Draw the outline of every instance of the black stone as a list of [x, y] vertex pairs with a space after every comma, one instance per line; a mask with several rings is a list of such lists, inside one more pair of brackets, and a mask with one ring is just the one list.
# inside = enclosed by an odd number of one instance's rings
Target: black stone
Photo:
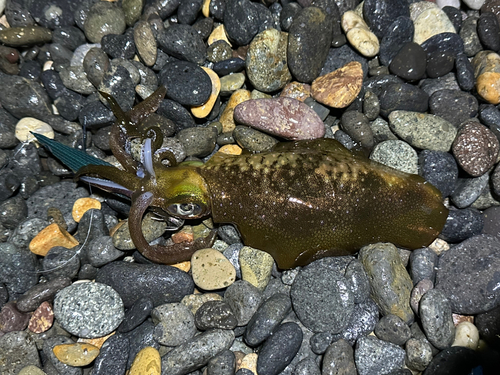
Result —
[[366, 77], [368, 73], [368, 66], [367, 59], [362, 56], [355, 51], [350, 45], [346, 44], [338, 48], [330, 48], [325, 62], [320, 72], [320, 76], [325, 75], [342, 67], [350, 62], [355, 61], [359, 62], [362, 67], [364, 77]]
[[477, 23], [477, 31], [480, 41], [485, 48], [489, 50], [498, 51], [500, 50], [500, 25], [497, 17], [494, 13], [490, 12], [482, 12]]
[[213, 29], [214, 22], [212, 18], [202, 18], [197, 21], [197, 22], [193, 24], [193, 28], [203, 40], [206, 40], [210, 35]]
[[123, 111], [125, 112], [131, 109], [135, 101], [135, 86], [128, 70], [122, 66], [117, 66], [115, 71], [106, 72], [104, 76], [99, 90], [104, 91], [113, 96]]
[[177, 102], [169, 99], [164, 99], [161, 103], [157, 113], [165, 117], [173, 122], [178, 130], [195, 126], [194, 120], [189, 111]]
[[443, 76], [451, 72], [454, 67], [455, 63], [455, 58], [451, 52], [444, 52], [436, 51], [428, 55], [426, 72], [428, 77], [435, 78]]
[[189, 25], [193, 24], [197, 17], [198, 13], [201, 9], [204, 0], [190, 0], [188, 1], [182, 1], [179, 6], [177, 10], [177, 18], [180, 24], [189, 24]]
[[420, 79], [424, 76], [426, 69], [427, 54], [421, 46], [413, 42], [409, 42], [403, 46], [392, 60], [389, 67], [390, 72], [406, 80], [413, 81]]
[[302, 8], [298, 3], [294, 2], [290, 2], [290, 3], [284, 5], [280, 16], [280, 24], [283, 31], [288, 31], [294, 19], [299, 12]]
[[10, 0], [5, 3], [5, 8], [4, 12], [10, 27], [21, 27], [34, 25], [35, 23], [34, 19], [25, 5], [24, 1], [18, 0]]
[[180, 24], [174, 24], [163, 30], [158, 33], [157, 39], [159, 46], [163, 51], [172, 56], [195, 64], [203, 64], [206, 57], [206, 47], [202, 38], [192, 26]]
[[450, 210], [444, 227], [439, 237], [451, 243], [457, 243], [477, 235], [481, 234], [484, 226], [484, 218], [482, 213], [476, 209], [468, 208], [463, 209], [456, 209]]
[[458, 84], [463, 91], [469, 91], [473, 89], [475, 84], [474, 73], [474, 69], [472, 65], [467, 56], [463, 53], [456, 55], [455, 61], [456, 75]]
[[81, 1], [76, 0], [41, 0], [37, 1], [29, 2], [29, 10], [31, 14], [36, 20], [39, 25], [52, 29], [64, 26], [71, 26], [75, 24], [74, 14]]
[[477, 314], [475, 317], [474, 323], [479, 331], [480, 337], [487, 341], [491, 345], [497, 348], [500, 348], [500, 338], [498, 334], [500, 331], [500, 306], [481, 314]]
[[383, 38], [393, 21], [399, 17], [410, 17], [410, 12], [408, 2], [396, 0], [365, 0], [363, 7], [363, 17], [372, 31], [379, 39]]
[[160, 81], [167, 89], [167, 97], [183, 105], [194, 106], [198, 106], [204, 103], [209, 99], [212, 89], [211, 81], [207, 73], [197, 65], [193, 63], [185, 61], [179, 61], [166, 64], [161, 71], [159, 75]]
[[454, 346], [445, 349], [435, 356], [422, 375], [468, 375], [472, 373], [473, 369], [479, 365], [479, 359], [476, 353], [472, 350], [464, 347]]
[[38, 276], [35, 268], [36, 266], [36, 255], [27, 249], [20, 248], [8, 242], [5, 242], [0, 244], [0, 249], [2, 256], [2, 262], [0, 262], [0, 283], [3, 283], [7, 290], [11, 300], [16, 300], [24, 293], [38, 283]]
[[440, 190], [443, 197], [444, 198], [450, 195], [454, 191], [458, 176], [458, 167], [454, 157], [450, 154], [445, 152], [428, 150], [423, 150], [419, 155], [419, 174], [434, 186]]
[[222, 21], [224, 20], [224, 17], [226, 5], [226, 0], [213, 0], [211, 1], [210, 2], [209, 9], [210, 13], [214, 18], [215, 20]]
[[99, 101], [93, 101], [83, 106], [79, 114], [79, 120], [80, 124], [85, 125], [89, 129], [96, 129], [112, 124], [116, 119], [112, 111]]
[[130, 367], [132, 363], [139, 351], [148, 346], [150, 346], [156, 349], [160, 349], [160, 344], [156, 341], [153, 334], [155, 325], [149, 320], [147, 320], [131, 331], [121, 334], [129, 340], [129, 350], [128, 355], [127, 368], [131, 368]]
[[379, 97], [385, 89], [385, 86], [391, 84], [402, 84], [404, 81], [400, 78], [396, 76], [391, 74], [386, 75], [378, 76], [371, 77], [364, 80], [363, 84], [365, 91], [371, 91]]
[[135, 44], [133, 36], [133, 32], [127, 32], [122, 35], [110, 34], [104, 35], [101, 40], [101, 47], [103, 51], [113, 58], [121, 58], [129, 60], [133, 58], [136, 52]]
[[60, 246], [52, 247], [43, 259], [42, 263], [44, 276], [50, 280], [62, 277], [72, 279], [76, 277], [80, 268], [80, 259], [77, 252], [77, 247], [70, 249]]
[[25, 78], [35, 81], [39, 80], [42, 72], [42, 68], [39, 62], [35, 60], [29, 60], [25, 61], [21, 64], [20, 69], [18, 75]]
[[457, 90], [444, 89], [434, 92], [429, 99], [429, 112], [442, 118], [448, 121], [458, 128], [460, 124], [476, 116], [478, 112], [478, 101], [474, 96], [468, 93]]
[[400, 16], [387, 28], [385, 36], [382, 39], [380, 43], [380, 50], [379, 55], [380, 63], [388, 67], [392, 60], [397, 54], [401, 48], [403, 46], [407, 43], [413, 41], [414, 27], [412, 20], [408, 17]]
[[92, 375], [124, 374], [127, 368], [127, 363], [129, 355], [130, 346], [128, 338], [120, 334], [116, 334], [107, 339], [102, 346], [98, 355], [93, 364]]
[[246, 65], [245, 60], [235, 57], [237, 58], [232, 58], [225, 60], [217, 62], [213, 65], [213, 69], [219, 76], [223, 76], [227, 75], [231, 73], [236, 73], [242, 71]]
[[462, 25], [462, 14], [460, 10], [452, 6], [446, 6], [442, 8], [442, 9], [448, 17], [452, 23], [457, 33], [459, 33]]
[[65, 119], [69, 121], [74, 121], [78, 119], [81, 108], [83, 107], [84, 97], [80, 94], [68, 89], [65, 89], [60, 97], [54, 100], [54, 104], [56, 107], [60, 115]]
[[248, 44], [259, 31], [260, 22], [259, 15], [260, 8], [257, 7], [256, 4], [248, 0], [226, 0], [225, 4], [224, 19], [224, 24], [228, 37], [238, 45], [243, 46]]
[[417, 112], [426, 112], [428, 108], [428, 101], [429, 97], [426, 92], [413, 85], [405, 83], [400, 84], [391, 84], [385, 85], [383, 90], [379, 97], [381, 114], [386, 118], [393, 110], [403, 110]]
[[422, 280], [427, 279], [433, 282], [435, 281], [436, 265], [437, 267], [438, 258], [437, 254], [433, 251], [426, 247], [418, 249], [411, 252], [409, 261], [410, 265], [410, 275], [412, 279], [414, 285], [418, 284]]
[[85, 43], [85, 36], [83, 32], [78, 28], [74, 26], [66, 26], [62, 27], [56, 27], [52, 35], [52, 42], [57, 43], [67, 48], [72, 51], [73, 51], [79, 46]]
[[449, 52], [455, 56], [459, 54], [464, 52], [464, 46], [463, 42], [461, 38], [457, 33], [442, 33], [435, 35], [431, 37], [421, 44], [421, 46], [425, 51], [429, 55], [437, 51], [442, 52]]
[[118, 328], [118, 332], [123, 333], [128, 332], [134, 329], [144, 322], [148, 317], [154, 306], [152, 299], [148, 297], [144, 297], [135, 301], [131, 307], [127, 310], [125, 314], [124, 319]]

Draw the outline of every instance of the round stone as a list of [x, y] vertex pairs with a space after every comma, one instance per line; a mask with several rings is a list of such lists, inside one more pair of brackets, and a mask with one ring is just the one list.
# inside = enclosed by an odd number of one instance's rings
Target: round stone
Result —
[[96, 2], [89, 10], [84, 26], [85, 36], [93, 43], [100, 43], [103, 36], [111, 34], [121, 35], [125, 30], [126, 26], [124, 13], [121, 7], [118, 7], [115, 3], [105, 2]]
[[424, 76], [426, 69], [427, 54], [421, 46], [413, 42], [409, 42], [403, 46], [393, 59], [389, 67], [390, 71], [394, 74], [404, 79], [412, 81], [420, 79]]
[[213, 290], [225, 288], [234, 283], [236, 276], [236, 272], [234, 267], [224, 255], [215, 249], [205, 249], [196, 251], [193, 255], [191, 259], [193, 280], [198, 287], [205, 290]]

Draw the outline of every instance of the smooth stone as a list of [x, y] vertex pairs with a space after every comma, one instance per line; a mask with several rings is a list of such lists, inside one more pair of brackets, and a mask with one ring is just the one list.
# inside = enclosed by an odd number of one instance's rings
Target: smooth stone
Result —
[[410, 295], [413, 284], [409, 275], [402, 262], [397, 249], [393, 244], [374, 244], [362, 248], [359, 254], [359, 258], [370, 281], [371, 289], [371, 296], [381, 310], [382, 315], [394, 314], [401, 318], [405, 322], [409, 323], [413, 321], [414, 315], [409, 305]]
[[234, 353], [230, 350], [223, 350], [215, 356], [210, 359], [207, 365], [207, 375], [233, 375], [236, 367], [236, 358]]
[[205, 61], [206, 55], [206, 48], [202, 38], [197, 33], [192, 26], [181, 24], [173, 24], [158, 33], [157, 40], [160, 47], [168, 54], [176, 58], [200, 65]]
[[17, 375], [46, 375], [46, 373], [36, 366], [30, 365], [27, 366], [22, 368], [20, 372], [17, 373]]
[[134, 30], [130, 29], [122, 35], [110, 34], [104, 35], [101, 40], [101, 47], [111, 58], [116, 59], [120, 59], [131, 60], [134, 56], [136, 52], [136, 48], [134, 38], [133, 31]]
[[145, 297], [151, 298], [156, 306], [166, 303], [175, 302], [179, 302], [184, 296], [193, 293], [194, 285], [192, 277], [174, 267], [164, 265], [144, 264], [121, 262], [112, 262], [99, 269], [96, 279], [97, 282], [103, 283], [109, 285], [120, 294], [126, 308], [131, 306], [139, 299]]
[[341, 120], [342, 129], [351, 137], [353, 141], [360, 143], [362, 147], [369, 149], [373, 148], [374, 143], [373, 134], [370, 127], [369, 122], [365, 115], [357, 111], [347, 111], [342, 115]]
[[24, 331], [16, 331], [14, 332], [8, 332], [0, 337], [0, 373], [7, 375], [18, 375], [23, 368], [27, 366], [34, 366], [38, 368], [42, 367], [41, 365], [40, 356], [37, 349], [36, 343], [28, 333]]
[[53, 223], [48, 226], [42, 230], [33, 238], [29, 244], [29, 250], [34, 254], [42, 256], [46, 256], [51, 249], [55, 247], [61, 247], [71, 249], [78, 245], [80, 243], [75, 238], [57, 224]]
[[161, 375], [161, 359], [160, 354], [158, 350], [152, 347], [146, 347], [141, 349], [134, 359], [134, 360], [130, 369], [129, 375], [139, 375], [147, 373], [149, 375]]
[[436, 253], [428, 248], [423, 248], [412, 251], [410, 258], [410, 274], [414, 285], [418, 284], [422, 280], [426, 279], [435, 282], [435, 277], [436, 269], [438, 262], [438, 257]]
[[[224, 133], [233, 131], [236, 126], [234, 115], [235, 107], [244, 102], [250, 99], [251, 95], [250, 91], [242, 89], [239, 89], [234, 92], [229, 99], [226, 106], [221, 115], [219, 120], [222, 124], [223, 130]], [[222, 88], [222, 81], [221, 86]]]
[[377, 337], [382, 340], [401, 346], [405, 344], [411, 337], [410, 327], [400, 318], [392, 313], [381, 318], [375, 327], [374, 332]]
[[441, 8], [446, 14], [450, 20], [453, 24], [457, 33], [459, 33], [460, 30], [462, 25], [462, 14], [460, 8], [461, 7], [445, 6]]
[[492, 52], [482, 51], [475, 56], [472, 62], [475, 70], [476, 84], [476, 89], [481, 98], [490, 103], [495, 105], [500, 103], [500, 55]]
[[451, 72], [441, 77], [435, 78], [425, 78], [420, 81], [420, 89], [424, 91], [429, 96], [437, 91], [445, 89], [460, 90], [460, 88], [453, 72]]
[[273, 335], [266, 340], [260, 349], [257, 361], [257, 373], [261, 375], [277, 375], [283, 371], [293, 359], [299, 350], [302, 343], [303, 335], [302, 330], [299, 325], [293, 322], [289, 322], [281, 324], [273, 334]]
[[365, 272], [361, 263], [357, 260], [353, 260], [348, 266], [344, 276], [350, 284], [351, 291], [353, 292], [354, 298], [354, 303], [359, 304], [365, 302], [369, 297], [370, 291], [370, 287], [368, 278]]
[[367, 78], [366, 77], [368, 73], [368, 66], [367, 59], [355, 51], [348, 43], [338, 48], [330, 48], [329, 53], [328, 51], [327, 59], [321, 70], [320, 77], [334, 71], [354, 61], [358, 62], [362, 65], [363, 73], [363, 77]]
[[164, 99], [160, 104], [157, 114], [158, 114], [173, 122], [176, 130], [187, 128], [194, 127], [195, 123], [193, 118], [187, 109], [179, 103], [173, 100], [168, 99]]
[[406, 343], [405, 347], [406, 355], [406, 363], [409, 368], [413, 370], [420, 371], [424, 371], [432, 360], [432, 349], [429, 343], [423, 340], [414, 338], [410, 338]]
[[[262, 99], [248, 100], [238, 105], [234, 110], [234, 119], [238, 122], [266, 132], [292, 140], [316, 139], [323, 136], [325, 129], [323, 123], [316, 113], [304, 103], [294, 99], [283, 97], [269, 99]], [[266, 116], [261, 116], [261, 114], [266, 114]]]
[[258, 152], [267, 151], [271, 149], [278, 141], [273, 137], [257, 130], [246, 126], [236, 126], [233, 132], [233, 136], [236, 142], [243, 148], [248, 150], [252, 152]]
[[197, 328], [204, 331], [210, 329], [218, 328], [223, 329], [234, 329], [237, 325], [237, 320], [229, 305], [222, 301], [207, 301], [196, 311], [195, 318], [195, 324]]
[[416, 174], [418, 173], [418, 156], [416, 151], [406, 142], [399, 140], [388, 140], [379, 143], [374, 147], [372, 152], [370, 155], [370, 159], [393, 168], [407, 173]]
[[420, 88], [407, 83], [388, 83], [382, 87], [381, 93], [379, 95], [380, 109], [380, 113], [386, 118], [393, 112], [397, 110], [417, 112], [426, 112], [428, 108], [428, 101], [429, 97], [427, 93]]
[[221, 91], [222, 95], [232, 94], [243, 87], [246, 78], [243, 73], [234, 73], [221, 77], [220, 81], [221, 83]]
[[473, 204], [478, 198], [482, 193], [487, 186], [488, 185], [489, 177], [487, 173], [479, 177], [463, 178], [459, 178], [457, 182], [454, 190], [450, 197], [454, 205], [458, 208], [464, 208], [469, 206]]
[[485, 173], [496, 163], [500, 147], [498, 139], [491, 130], [478, 122], [474, 121], [469, 121], [460, 128], [452, 146], [452, 151], [459, 166], [470, 175], [474, 177], [482, 176]]
[[464, 4], [465, 4], [470, 8], [476, 10], [478, 10], [484, 5], [485, 1], [486, 0], [462, 0]]
[[441, 237], [442, 238], [449, 242], [456, 243], [477, 235], [482, 233], [485, 234], [493, 234], [482, 230], [486, 225], [486, 211], [484, 215], [478, 210], [471, 208], [462, 209], [450, 210], [445, 227], [442, 232]]
[[380, 63], [388, 67], [392, 60], [397, 54], [403, 45], [412, 41], [413, 37], [414, 27], [412, 20], [406, 16], [400, 16], [393, 21], [387, 29], [385, 34], [380, 42], [380, 48], [379, 55]]
[[312, 358], [306, 357], [308, 358], [303, 359], [299, 362], [297, 364], [294, 369], [292, 374], [295, 375], [321, 375], [321, 371], [319, 367], [316, 363]]
[[196, 336], [191, 340], [181, 345], [176, 347], [163, 356], [161, 362], [162, 373], [167, 373], [170, 375], [179, 375], [189, 373], [206, 365], [211, 358], [223, 350], [230, 348], [234, 340], [234, 333], [230, 330], [225, 330], [216, 329], [207, 331]]
[[294, 310], [302, 324], [314, 332], [326, 332], [338, 333], [347, 327], [354, 309], [354, 296], [349, 287], [347, 281], [341, 272], [337, 269], [339, 260], [335, 258], [325, 258], [320, 260], [316, 261], [301, 269], [294, 282], [290, 291]]
[[260, 290], [264, 290], [270, 280], [274, 262], [274, 260], [271, 255], [265, 252], [248, 246], [245, 246], [239, 250], [239, 260], [242, 278], [244, 280], [255, 286]]
[[238, 280], [230, 286], [227, 289], [224, 295], [224, 301], [229, 304], [236, 317], [238, 322], [238, 326], [246, 326], [260, 305], [262, 297], [261, 291], [248, 282], [242, 280]]
[[84, 31], [87, 39], [93, 43], [100, 43], [103, 36], [111, 34], [121, 35], [126, 29], [125, 16], [122, 9], [113, 3], [105, 2], [98, 2], [91, 6], [86, 18], [84, 26]]
[[376, 36], [370, 31], [364, 28], [356, 27], [349, 30], [346, 35], [348, 40], [353, 47], [362, 55], [366, 57], [372, 57], [376, 56], [379, 52], [380, 48], [379, 42]]
[[122, 8], [124, 12], [125, 16], [126, 23], [128, 26], [132, 26], [139, 20], [144, 4], [144, 0], [124, 0], [122, 3]]
[[349, 343], [342, 339], [340, 339], [329, 346], [323, 358], [322, 365], [322, 375], [356, 375], [357, 373], [354, 358], [354, 353], [353, 349]]
[[156, 341], [162, 345], [173, 347], [175, 347], [185, 343], [192, 339], [197, 331], [196, 329], [194, 316], [187, 306], [179, 302], [175, 303], [169, 303], [158, 306], [153, 309], [151, 313], [151, 317], [154, 323], [156, 324], [153, 332], [153, 336]]
[[54, 131], [50, 125], [42, 121], [32, 117], [25, 117], [20, 119], [15, 126], [15, 137], [21, 142], [27, 142], [34, 141], [35, 137], [30, 133], [32, 132], [43, 135], [51, 139], [54, 139]]
[[479, 17], [476, 15], [470, 15], [463, 21], [462, 26], [459, 34], [463, 42], [464, 46], [464, 52], [467, 57], [473, 57], [479, 52], [483, 49], [477, 31], [477, 24]]
[[22, 331], [26, 328], [28, 324], [31, 316], [27, 313], [20, 312], [17, 308], [15, 303], [16, 302], [12, 301], [5, 304], [2, 308], [0, 312], [0, 327], [2, 328], [2, 332]]
[[27, 46], [46, 43], [50, 42], [52, 38], [52, 31], [44, 27], [36, 26], [27, 26], [25, 27], [15, 27], [5, 28], [2, 30], [0, 30], [0, 40], [4, 45], [12, 47], [16, 47]]
[[[60, 77], [64, 85], [69, 89], [84, 95], [89, 95], [95, 92], [96, 89], [87, 76], [86, 71], [80, 66], [70, 66], [60, 71]], [[94, 81], [99, 85], [104, 77], [104, 73], [108, 71], [107, 65], [101, 69], [103, 69], [102, 74], [99, 75], [99, 82]], [[97, 65], [92, 68], [96, 69]], [[103, 53], [103, 50], [98, 49]]]
[[479, 341], [479, 332], [476, 326], [469, 322], [461, 322], [456, 326], [455, 337], [452, 346], [456, 346], [465, 347], [473, 350], [477, 349]]
[[421, 46], [428, 55], [429, 57], [432, 53], [439, 52], [445, 52], [449, 53], [453, 56], [457, 55], [464, 52], [464, 47], [463, 42], [460, 36], [453, 32], [444, 32], [438, 34], [431, 37], [421, 44]]
[[265, 92], [271, 92], [276, 91], [284, 87], [292, 78], [292, 77], [287, 65], [287, 52], [286, 47], [288, 38], [288, 34], [279, 31], [275, 29], [268, 29], [256, 35], [249, 46], [246, 57], [246, 72], [251, 83], [258, 90]]
[[230, 44], [224, 40], [218, 40], [208, 45], [207, 50], [207, 60], [214, 63], [218, 63], [226, 60], [232, 58], [232, 50]]
[[438, 353], [432, 360], [422, 375], [440, 375], [449, 374], [466, 375], [471, 373], [475, 367], [476, 369], [480, 363], [478, 356], [475, 351], [467, 348], [459, 347], [449, 347]]
[[370, 28], [375, 34], [380, 39], [387, 35], [387, 31], [391, 26], [392, 22], [399, 17], [408, 17], [410, 16], [408, 4], [397, 0], [365, 0], [363, 6], [363, 16]]
[[322, 9], [315, 7], [310, 7], [300, 10], [294, 19], [290, 27], [289, 32], [287, 53], [288, 61], [288, 66], [292, 74], [298, 81], [306, 83], [312, 82], [319, 75], [327, 57], [333, 34], [333, 19], [328, 16]]
[[260, 22], [260, 16], [259, 14], [260, 8], [254, 3], [249, 0], [232, 0], [225, 3], [224, 16], [224, 24], [228, 37], [236, 42], [238, 45], [243, 46], [249, 44], [255, 35], [259, 32]]
[[346, 107], [354, 101], [361, 90], [363, 79], [362, 65], [358, 62], [351, 62], [334, 71], [316, 78], [312, 83], [311, 88], [311, 94], [313, 98], [319, 102], [334, 108], [342, 108]]
[[415, 30], [413, 40], [416, 43], [420, 45], [431, 37], [435, 35], [448, 32], [455, 33], [455, 29], [452, 23], [446, 14], [441, 9], [434, 7], [422, 12], [414, 21]]
[[449, 151], [456, 136], [457, 132], [456, 128], [449, 122], [437, 116], [414, 112], [397, 110], [389, 114], [389, 123], [392, 130], [404, 140], [414, 147], [436, 151]]
[[154, 307], [152, 299], [147, 297], [142, 297], [135, 302], [126, 312], [124, 318], [122, 322], [118, 328], [118, 332], [123, 333], [129, 332], [144, 322], [150, 315], [150, 313]]
[[217, 132], [215, 128], [208, 127], [206, 128], [197, 127], [195, 128], [189, 128], [180, 130], [175, 137], [179, 140], [185, 151], [187, 156], [201, 157], [205, 157], [211, 154], [215, 148], [217, 136]]
[[202, 68], [207, 74], [210, 78], [212, 86], [212, 90], [209, 99], [205, 103], [200, 106], [195, 106], [191, 108], [191, 113], [197, 118], [203, 118], [208, 117], [215, 105], [221, 90], [221, 82], [217, 74], [212, 70], [203, 66]]
[[228, 287], [230, 285], [236, 280], [236, 272], [233, 265], [218, 250], [212, 249], [197, 250], [192, 256], [191, 259], [192, 272], [194, 283], [200, 288], [206, 290], [214, 290]]
[[220, 295], [214, 292], [215, 293], [196, 294], [192, 294], [186, 296], [180, 301], [189, 308], [194, 316], [197, 311], [201, 306], [207, 302], [212, 301], [221, 301], [224, 299]]
[[452, 317], [452, 309], [449, 301], [440, 289], [432, 289], [423, 295], [419, 305], [419, 311], [422, 327], [430, 343], [439, 349], [444, 349], [452, 345], [455, 334], [455, 328]]
[[[158, 350], [160, 349], [160, 344], [156, 340], [153, 335], [155, 327], [153, 323], [150, 319], [144, 322], [140, 325], [131, 331], [123, 334], [122, 335], [123, 338], [127, 339], [128, 343], [127, 357], [124, 356], [126, 368], [130, 368], [134, 359], [141, 349], [148, 346], [152, 347]], [[117, 336], [113, 335], [112, 337]]]
[[376, 303], [369, 297], [365, 302], [356, 304], [354, 306], [354, 310], [349, 323], [345, 329], [339, 334], [334, 335], [333, 340], [334, 341], [338, 339], [343, 339], [353, 346], [360, 337], [366, 336], [373, 331], [379, 319], [380, 313]]
[[154, 65], [156, 61], [157, 55], [157, 50], [155, 38], [154, 34], [149, 23], [145, 21], [141, 21], [136, 24], [134, 28], [134, 43], [136, 47], [138, 53], [145, 65], [150, 67]]
[[395, 370], [402, 369], [405, 362], [405, 351], [398, 346], [388, 342], [383, 341], [371, 336], [361, 338], [357, 341], [354, 354], [355, 358], [355, 362], [359, 375], [384, 374], [382, 373], [388, 374]]
[[382, 142], [388, 140], [398, 140], [398, 138], [391, 130], [389, 126], [388, 122], [379, 117], [369, 124], [374, 137], [375, 142]]
[[302, 83], [295, 81], [293, 81], [284, 86], [280, 94], [282, 96], [292, 98], [304, 102], [307, 98], [311, 96], [311, 89], [310, 85]]
[[413, 42], [406, 43], [394, 57], [391, 62], [389, 68], [392, 73], [406, 80], [413, 81], [418, 80], [424, 76], [426, 69], [427, 54], [421, 46]]
[[[134, 103], [135, 97], [135, 85], [129, 71], [123, 66], [119, 65], [107, 72], [105, 74], [97, 91], [103, 91], [113, 96], [123, 111], [127, 111], [131, 109]], [[103, 103], [106, 100], [101, 96], [100, 99]]]
[[477, 116], [479, 104], [476, 98], [472, 95], [468, 93], [456, 90], [445, 89], [434, 92], [429, 99], [429, 112], [434, 115], [438, 116], [450, 122], [457, 128], [465, 121]]
[[363, 99], [363, 108], [362, 113], [366, 116], [368, 120], [373, 121], [377, 119], [380, 113], [380, 103], [378, 97], [372, 91], [368, 90], [366, 90]]
[[[141, 228], [147, 241], [152, 241], [160, 237], [164, 233], [167, 228], [167, 223], [163, 221], [159, 221], [153, 218], [152, 214], [146, 214], [142, 222]], [[131, 238], [130, 233], [129, 226], [125, 224], [119, 227], [113, 234], [113, 246], [120, 250], [132, 250], [136, 248]]]
[[[73, 334], [80, 337], [91, 338], [101, 337], [110, 333], [117, 328], [123, 319], [124, 315], [124, 309], [122, 300], [117, 292], [109, 286], [98, 282], [92, 283], [88, 282], [86, 283], [74, 284], [65, 288], [58, 293], [54, 302], [54, 313], [56, 318], [64, 329]], [[75, 315], [80, 317], [80, 319], [74, 320]]]
[[496, 278], [495, 269], [498, 262], [499, 243], [497, 238], [489, 235], [480, 235], [468, 239], [455, 246], [440, 256], [439, 267], [436, 277], [436, 288], [441, 291], [450, 301], [453, 312], [468, 315], [483, 313], [500, 305], [500, 298], [494, 287]]
[[67, 365], [75, 367], [81, 367], [86, 366], [93, 362], [99, 353], [99, 349], [92, 345], [84, 343], [75, 343], [73, 344], [62, 344], [54, 346], [53, 350], [54, 354], [58, 360]]
[[56, 278], [47, 282], [38, 284], [32, 287], [17, 300], [17, 307], [20, 311], [25, 312], [34, 311], [42, 302], [47, 301], [52, 301], [54, 297], [58, 292], [71, 284], [71, 280], [67, 278], [62, 277], [60, 278]]
[[500, 25], [498, 20], [495, 14], [491, 12], [482, 12], [478, 20], [477, 25], [477, 32], [480, 40], [485, 49], [495, 51], [500, 51]]

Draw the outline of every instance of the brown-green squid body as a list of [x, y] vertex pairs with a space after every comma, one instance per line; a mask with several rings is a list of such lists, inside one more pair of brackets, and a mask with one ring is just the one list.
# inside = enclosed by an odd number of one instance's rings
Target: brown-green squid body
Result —
[[[326, 256], [352, 254], [365, 245], [377, 242], [390, 242], [410, 250], [429, 245], [441, 231], [446, 221], [448, 210], [443, 206], [440, 192], [419, 176], [396, 171], [348, 150], [335, 140], [325, 139], [279, 143], [272, 150], [256, 154], [229, 155], [217, 153], [204, 164], [196, 162], [175, 163], [171, 154], [160, 148], [159, 131], [147, 131], [154, 137], [151, 142], [143, 135], [146, 144], [142, 164], [127, 155], [126, 138], [137, 124], [108, 98], [119, 119], [112, 132], [113, 154], [118, 154], [125, 171], [113, 167], [89, 165], [80, 170], [78, 175], [94, 175], [116, 182], [122, 189], [109, 187], [95, 179], [92, 183], [110, 191], [117, 191], [130, 196], [132, 200], [129, 222], [130, 231], [137, 248], [148, 258], [161, 263], [171, 263], [189, 259], [195, 250], [210, 245], [216, 235], [213, 231], [207, 240], [175, 247], [153, 246], [147, 243], [140, 228], [142, 216], [150, 205], [174, 217], [185, 219], [211, 216], [215, 223], [233, 223], [238, 229], [245, 244], [270, 253], [280, 268], [287, 269]], [[149, 105], [143, 105], [144, 111], [153, 112], [157, 106], [149, 99]], [[165, 166], [164, 159], [170, 161], [170, 166]], [[155, 100], [162, 100], [161, 92]]]

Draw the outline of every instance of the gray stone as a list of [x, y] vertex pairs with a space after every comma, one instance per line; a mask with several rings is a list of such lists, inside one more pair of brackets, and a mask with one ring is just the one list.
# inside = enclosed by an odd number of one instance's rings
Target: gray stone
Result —
[[398, 346], [388, 342], [383, 341], [371, 336], [359, 338], [356, 344], [355, 353], [355, 361], [359, 375], [388, 374], [396, 370], [402, 369], [405, 362], [405, 351]]
[[422, 326], [427, 338], [436, 348], [441, 349], [449, 347], [453, 341], [455, 333], [455, 327], [453, 323], [452, 311], [450, 303], [443, 292], [437, 289], [432, 289], [423, 295], [419, 305], [419, 312]]

